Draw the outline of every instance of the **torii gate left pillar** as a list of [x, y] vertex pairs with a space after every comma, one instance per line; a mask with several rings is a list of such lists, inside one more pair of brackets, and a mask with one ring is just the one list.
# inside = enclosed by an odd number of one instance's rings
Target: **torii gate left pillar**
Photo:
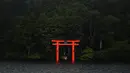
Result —
[[57, 46], [56, 47], [56, 63], [59, 64], [59, 47], [62, 46], [72, 46], [72, 64], [74, 64], [75, 60], [75, 46], [76, 46], [80, 45], [75, 43], [78, 42], [80, 42], [80, 40], [67, 40], [67, 42], [70, 42], [72, 44], [60, 44], [64, 42], [65, 42], [65, 40], [53, 40], [51, 41], [56, 43], [52, 44], [53, 45]]

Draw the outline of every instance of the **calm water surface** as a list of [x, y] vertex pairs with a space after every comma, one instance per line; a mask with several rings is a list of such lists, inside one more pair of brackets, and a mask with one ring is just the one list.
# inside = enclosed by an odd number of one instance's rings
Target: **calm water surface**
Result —
[[111, 64], [73, 64], [75, 65], [69, 64], [62, 64], [58, 65], [54, 64], [49, 64], [37, 63], [17, 62], [0, 62], [0, 73], [130, 73], [130, 64], [117, 63]]

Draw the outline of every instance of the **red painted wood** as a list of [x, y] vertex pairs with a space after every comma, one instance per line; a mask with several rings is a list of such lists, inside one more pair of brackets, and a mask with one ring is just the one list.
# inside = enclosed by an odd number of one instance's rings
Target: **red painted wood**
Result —
[[75, 60], [75, 49], [74, 42], [72, 42], [72, 64], [74, 64]]
[[[71, 46], [73, 45], [78, 46], [80, 44], [57, 44], [60, 46], [68, 46], [66, 45]], [[54, 44], [51, 45], [58, 45], [54, 43]]]
[[80, 42], [80, 40], [67, 40], [67, 42]]
[[56, 46], [56, 62], [58, 65], [59, 61], [59, 43], [57, 41]]
[[64, 40], [52, 40], [52, 42], [64, 42]]

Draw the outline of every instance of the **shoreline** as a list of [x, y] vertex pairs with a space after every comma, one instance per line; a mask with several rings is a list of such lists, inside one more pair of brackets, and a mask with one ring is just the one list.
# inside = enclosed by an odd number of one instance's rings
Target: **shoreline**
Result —
[[[18, 62], [31, 63], [35, 63], [48, 64], [56, 64], [55, 60], [51, 60], [37, 59], [1, 59], [0, 62]], [[119, 63], [130, 64], [130, 62], [116, 61], [81, 61], [77, 60], [79, 61], [75, 61], [75, 64], [108, 64]], [[62, 64], [62, 63], [65, 64], [72, 64], [71, 61], [58, 61]]]

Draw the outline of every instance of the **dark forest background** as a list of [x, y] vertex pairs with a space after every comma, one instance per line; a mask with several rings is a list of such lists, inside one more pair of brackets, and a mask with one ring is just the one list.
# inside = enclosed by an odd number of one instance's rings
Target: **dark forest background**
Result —
[[80, 51], [80, 55], [84, 55], [83, 59], [88, 60], [88, 58], [97, 61], [97, 60], [108, 61], [130, 61], [130, 32], [129, 34], [130, 28], [130, 1], [128, 0], [5, 0], [1, 0], [0, 3], [0, 25], [1, 23], [0, 32], [0, 43], [1, 41], [0, 48], [0, 59], [52, 59], [50, 60], [55, 59], [55, 50], [51, 42], [52, 39], [77, 39], [81, 40], [79, 49], [86, 50], [86, 53], [82, 54], [81, 53]]

